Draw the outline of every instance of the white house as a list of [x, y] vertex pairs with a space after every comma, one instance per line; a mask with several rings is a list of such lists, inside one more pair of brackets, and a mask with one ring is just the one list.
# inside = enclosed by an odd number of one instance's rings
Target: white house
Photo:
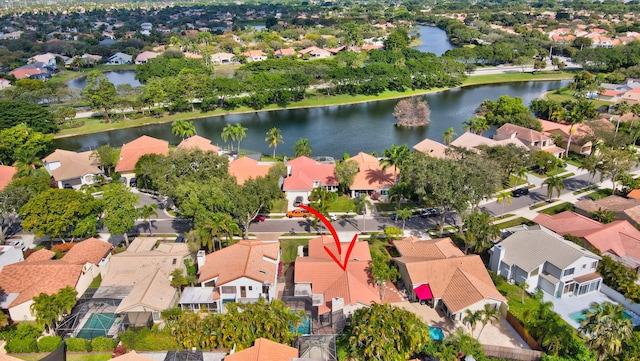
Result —
[[119, 52], [108, 58], [106, 64], [113, 65], [122, 65], [131, 63], [133, 60], [132, 56]]
[[530, 227], [524, 227], [509, 236], [490, 250], [491, 257], [489, 268], [507, 279], [519, 284], [525, 282], [529, 285], [528, 291], [533, 292], [540, 289], [556, 298], [560, 298], [568, 296], [578, 296], [599, 290], [602, 283], [602, 277], [596, 271], [600, 257], [578, 245], [568, 241], [557, 234], [541, 226], [537, 225]]
[[44, 167], [48, 172], [56, 183], [59, 188], [70, 187], [77, 189], [84, 185], [89, 185], [95, 183], [96, 176], [104, 174], [98, 166], [97, 160], [93, 159], [91, 151], [79, 153], [60, 149], [56, 149], [53, 153], [44, 158]]

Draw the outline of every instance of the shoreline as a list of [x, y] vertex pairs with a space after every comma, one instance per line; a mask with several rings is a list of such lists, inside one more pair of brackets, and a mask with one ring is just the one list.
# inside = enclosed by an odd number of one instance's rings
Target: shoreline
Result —
[[[103, 129], [98, 129], [91, 131], [70, 132], [66, 134], [55, 134], [53, 139], [60, 139], [83, 135], [94, 134], [116, 130], [141, 127], [151, 125], [168, 123], [180, 119], [195, 121], [206, 118], [223, 116], [235, 114], [243, 114], [285, 110], [316, 108], [366, 103], [382, 100], [391, 100], [423, 95], [474, 86], [478, 86], [491, 84], [510, 83], [536, 81], [558, 81], [572, 79], [573, 75], [569, 73], [559, 73], [560, 76], [550, 77], [546, 74], [537, 75], [529, 73], [517, 73], [534, 77], [530, 79], [504, 79], [496, 78], [494, 74], [491, 78], [485, 81], [472, 82], [455, 87], [430, 89], [421, 91], [401, 93], [397, 92], [383, 96], [376, 96], [369, 99], [340, 102], [329, 102], [319, 105], [295, 105], [288, 107], [277, 107], [255, 110], [246, 110], [217, 112], [217, 110], [210, 112], [190, 115], [190, 113], [178, 113], [157, 118], [145, 117], [140, 120], [153, 120], [135, 124], [125, 124], [132, 120], [118, 123], [105, 124]], [[464, 81], [468, 82], [474, 78], [474, 76], [470, 76]], [[86, 118], [76, 118], [79, 119], [91, 119], [91, 117]], [[475, 77], [486, 76], [488, 75], [477, 75]], [[117, 126], [124, 123], [126, 126]], [[331, 97], [326, 97], [329, 101]]]

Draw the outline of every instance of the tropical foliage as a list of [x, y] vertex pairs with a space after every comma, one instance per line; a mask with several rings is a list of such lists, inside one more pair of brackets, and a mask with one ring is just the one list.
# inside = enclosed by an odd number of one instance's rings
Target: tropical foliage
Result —
[[616, 355], [621, 353], [623, 344], [631, 337], [633, 330], [633, 326], [631, 320], [623, 317], [624, 306], [618, 304], [614, 305], [608, 301], [602, 304], [592, 303], [587, 311], [585, 311], [586, 318], [582, 321], [580, 329], [589, 337], [587, 343], [591, 349], [595, 351], [598, 355], [598, 360], [603, 361], [607, 355]]
[[60, 319], [64, 316], [70, 314], [76, 303], [77, 292], [72, 286], [68, 286], [61, 289], [56, 293], [49, 295], [45, 293], [41, 293], [37, 296], [33, 297], [33, 303], [31, 306], [31, 310], [35, 313], [37, 326], [44, 328], [50, 332], [54, 331]]

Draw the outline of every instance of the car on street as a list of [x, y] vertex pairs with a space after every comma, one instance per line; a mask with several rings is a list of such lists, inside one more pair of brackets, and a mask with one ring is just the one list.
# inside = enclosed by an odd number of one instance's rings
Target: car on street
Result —
[[515, 197], [519, 197], [524, 196], [529, 194], [529, 188], [525, 187], [521, 188], [519, 188], [512, 191], [512, 196]]
[[175, 243], [185, 243], [185, 238], [183, 236], [179, 236], [175, 239]]
[[266, 216], [261, 215], [257, 215], [251, 222], [257, 223], [262, 222], [264, 222], [266, 218], [264, 217]]
[[426, 208], [420, 212], [420, 217], [425, 218], [439, 216], [440, 214], [440, 210], [436, 208]]
[[290, 218], [299, 217], [303, 217], [305, 218], [309, 216], [310, 214], [307, 210], [299, 209], [295, 209], [291, 211], [289, 211], [286, 213], [286, 217]]

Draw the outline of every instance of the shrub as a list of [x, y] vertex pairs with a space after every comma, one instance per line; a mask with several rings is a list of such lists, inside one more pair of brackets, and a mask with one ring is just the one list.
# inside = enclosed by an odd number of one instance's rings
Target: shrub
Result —
[[37, 346], [39, 351], [42, 352], [52, 352], [58, 348], [62, 342], [62, 338], [59, 336], [47, 336], [40, 338], [37, 342]]
[[104, 337], [100, 337], [94, 338], [91, 342], [91, 346], [92, 350], [96, 352], [113, 351], [116, 345], [116, 341], [110, 338]]
[[6, 342], [5, 348], [7, 352], [12, 353], [30, 353], [38, 351], [38, 347], [37, 343], [36, 338], [14, 338]]
[[59, 252], [64, 253], [70, 250], [76, 244], [72, 242], [67, 242], [69, 243], [64, 243], [56, 245], [51, 248], [51, 250], [55, 252]]
[[59, 128], [60, 130], [65, 129], [70, 129], [77, 128], [81, 127], [85, 125], [85, 121], [83, 120], [71, 120], [64, 122], [65, 123], [59, 125]]
[[37, 338], [41, 336], [42, 330], [33, 324], [27, 323], [19, 323], [15, 328], [5, 333], [4, 337], [7, 342], [5, 346], [6, 351], [12, 353], [22, 353], [37, 352]]
[[67, 350], [73, 352], [90, 352], [91, 350], [91, 345], [90, 341], [82, 338], [69, 338], [67, 339], [66, 340]]
[[395, 239], [399, 239], [403, 234], [403, 231], [400, 229], [396, 227], [391, 226], [389, 227], [385, 227], [384, 232], [387, 238]]

